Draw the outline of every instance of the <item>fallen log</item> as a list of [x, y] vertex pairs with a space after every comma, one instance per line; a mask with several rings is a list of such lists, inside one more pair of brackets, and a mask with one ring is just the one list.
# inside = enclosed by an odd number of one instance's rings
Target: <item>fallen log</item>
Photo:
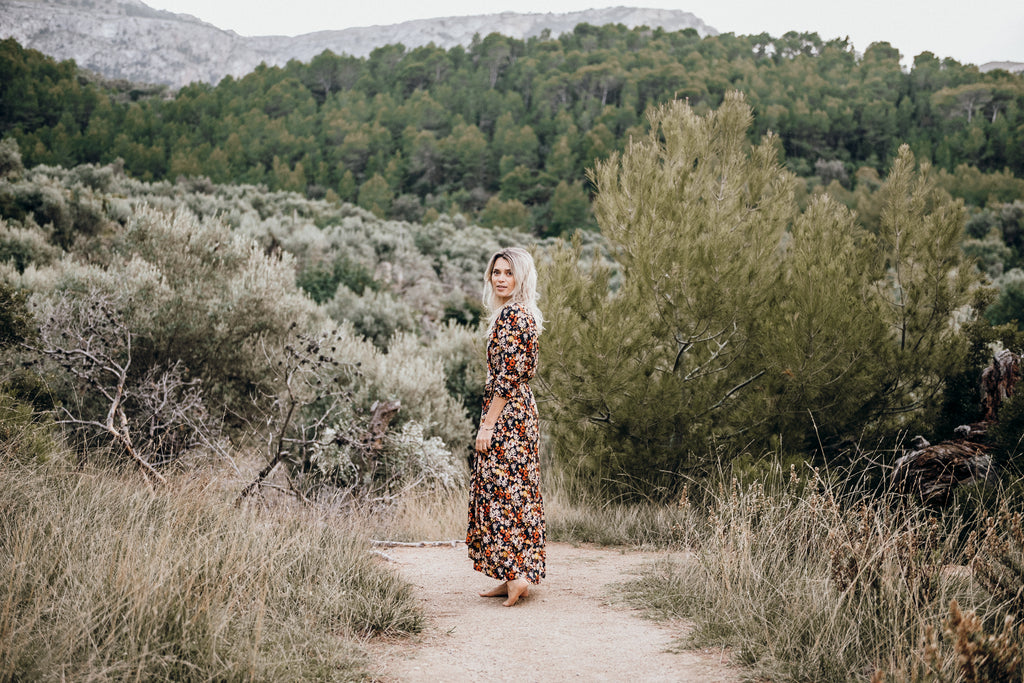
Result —
[[932, 444], [921, 436], [914, 437], [912, 449], [907, 449], [895, 464], [893, 475], [897, 490], [905, 494], [914, 495], [927, 505], [937, 507], [947, 505], [956, 487], [990, 479], [994, 474], [992, 458], [986, 440], [990, 427], [998, 421], [1000, 407], [1013, 394], [1021, 376], [1021, 359], [1019, 355], [1004, 349], [995, 355], [991, 364], [982, 371], [980, 383], [983, 419], [978, 422], [962, 425], [955, 429], [953, 438]]

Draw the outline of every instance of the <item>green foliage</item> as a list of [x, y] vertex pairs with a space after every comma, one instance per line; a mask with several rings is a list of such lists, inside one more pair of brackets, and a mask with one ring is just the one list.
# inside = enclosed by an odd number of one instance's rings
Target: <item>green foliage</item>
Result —
[[462, 325], [450, 321], [439, 330], [427, 344], [427, 354], [440, 362], [445, 376], [445, 386], [449, 394], [461, 403], [467, 412], [474, 420], [482, 405], [485, 374], [483, 359], [486, 353], [484, 338], [479, 329]]
[[1012, 323], [1016, 325], [1018, 329], [1024, 330], [1024, 270], [1017, 268], [1013, 268], [996, 278], [995, 283], [999, 290], [998, 296], [985, 311], [984, 316], [994, 325]]
[[988, 439], [992, 447], [993, 459], [1000, 471], [1006, 471], [1019, 474], [1024, 472], [1024, 392], [1017, 391], [1002, 403], [999, 410], [998, 421], [990, 429]]
[[297, 278], [297, 284], [303, 289], [318, 303], [323, 303], [333, 298], [340, 284], [358, 295], [363, 295], [365, 288], [375, 289], [379, 286], [365, 266], [360, 263], [351, 261], [347, 256], [341, 255], [328, 266], [312, 266], [302, 271]]
[[61, 250], [48, 242], [46, 234], [42, 231], [37, 229], [12, 226], [0, 220], [0, 262], [7, 262], [13, 265], [19, 272], [23, 272], [28, 265], [33, 264], [42, 266], [50, 264], [60, 256]]
[[962, 266], [963, 256], [959, 245], [964, 219], [963, 206], [937, 188], [926, 163], [916, 170], [914, 157], [907, 146], [903, 146], [881, 190], [885, 202], [881, 217], [880, 242], [886, 273], [876, 286], [882, 305], [882, 319], [886, 322], [893, 342], [878, 349], [884, 373], [880, 378], [885, 388], [875, 394], [875, 400], [885, 401], [881, 412], [907, 412], [925, 406], [941, 388], [941, 382], [952, 370], [963, 365], [967, 351], [962, 333], [951, 324], [964, 306], [971, 302], [971, 289], [978, 279], [971, 269]]
[[29, 464], [40, 464], [63, 457], [59, 432], [49, 417], [36, 412], [32, 404], [19, 399], [15, 394], [19, 387], [11, 387], [12, 382], [6, 381], [4, 386], [0, 386], [0, 461], [9, 460]]
[[972, 238], [964, 239], [963, 248], [965, 256], [974, 261], [978, 268], [990, 278], [995, 280], [1002, 276], [1007, 265], [1013, 259], [1013, 252], [1004, 242], [998, 232], [992, 231], [982, 239]]
[[389, 342], [395, 334], [416, 331], [414, 312], [407, 303], [386, 292], [380, 292], [370, 289], [359, 295], [342, 285], [325, 308], [329, 315], [339, 321], [346, 320], [351, 322], [356, 333], [370, 341], [379, 348], [386, 350]]
[[576, 230], [590, 227], [591, 221], [588, 198], [580, 185], [575, 183], [570, 184], [563, 180], [555, 188], [550, 201], [551, 216], [548, 222], [548, 232], [553, 235], [564, 234], [570, 234]]
[[16, 178], [21, 175], [24, 169], [20, 152], [17, 142], [14, 138], [6, 137], [0, 140], [0, 179], [5, 179], [11, 177]]
[[33, 330], [30, 313], [28, 309], [26, 293], [16, 289], [9, 283], [0, 278], [0, 350], [24, 340]]
[[528, 209], [521, 201], [514, 199], [503, 201], [496, 196], [492, 196], [487, 202], [479, 217], [480, 224], [487, 227], [493, 227], [497, 226], [519, 228], [528, 227], [530, 217]]
[[761, 354], [771, 369], [761, 380], [761, 396], [748, 420], [753, 424], [759, 420], [790, 449], [820, 448], [824, 443], [855, 433], [864, 417], [865, 397], [876, 392], [879, 379], [876, 352], [888, 342], [883, 312], [877, 299], [867, 295], [879, 273], [875, 239], [855, 222], [853, 214], [826, 195], [813, 201], [795, 221], [786, 248], [780, 280], [765, 320]]
[[386, 180], [377, 173], [362, 185], [359, 191], [358, 205], [379, 217], [385, 216], [390, 209], [393, 195]]
[[210, 85], [183, 87], [171, 98], [157, 88], [127, 97], [122, 87], [78, 73], [72, 62], [57, 63], [8, 39], [0, 49], [0, 131], [17, 141], [26, 165], [122, 162], [129, 174], [144, 180], [205, 177], [217, 182], [265, 183], [271, 188], [323, 196], [328, 188], [379, 216], [416, 219], [419, 208], [437, 201], [440, 210], [460, 211], [492, 225], [494, 211], [479, 219], [490, 198], [519, 201], [529, 210], [529, 227], [538, 234], [556, 234], [579, 227], [580, 212], [552, 194], [560, 182], [576, 188], [585, 180], [584, 169], [646, 134], [644, 111], [674, 99], [687, 99], [699, 114], [717, 108], [733, 88], [744, 92], [754, 112], [749, 135], [752, 140], [774, 130], [789, 169], [857, 193], [859, 168], [883, 169], [895, 158], [901, 140], [937, 165], [949, 192], [977, 204], [1018, 199], [1023, 168], [1024, 78], [1002, 72], [982, 73], [972, 66], [922, 53], [904, 73], [898, 51], [885, 42], [868, 46], [861, 57], [847, 40], [823, 40], [815, 33], [708, 36], [605, 25], [551, 39], [516, 40], [494, 34], [467, 49], [382, 47], [365, 59], [322, 53], [305, 64], [295, 61]]
[[468, 447], [471, 442], [472, 432], [471, 424], [458, 398], [439, 389], [446, 386], [447, 381], [443, 362], [423, 346], [421, 341], [411, 334], [398, 334], [389, 341], [387, 354], [373, 347], [363, 350], [359, 363], [364, 380], [355, 395], [355, 406], [365, 414], [369, 414], [372, 403], [380, 398], [401, 401], [401, 421], [414, 421], [422, 425], [427, 437], [439, 436], [452, 452]]
[[558, 457], [572, 459], [585, 452], [583, 469], [601, 478], [619, 475], [651, 483], [673, 482], [719, 442], [768, 444], [772, 438], [797, 451], [823, 446], [829, 451], [866, 428], [891, 429], [908, 414], [921, 413], [939, 394], [943, 380], [963, 359], [966, 348], [951, 320], [967, 302], [975, 275], [961, 264], [962, 207], [934, 188], [926, 167], [917, 172], [912, 154], [904, 147], [880, 193], [884, 200], [877, 239], [857, 225], [851, 213], [830, 198], [815, 199], [801, 215], [794, 199], [794, 179], [778, 164], [776, 141], [769, 137], [754, 147], [746, 141], [751, 109], [738, 93], [705, 117], [679, 101], [652, 112], [650, 135], [598, 165], [591, 178], [598, 191], [594, 210], [622, 276], [613, 290], [608, 267], [580, 265], [580, 244], [558, 248], [543, 273], [552, 327], [542, 351]]
[[[42, 320], [60, 300], [85, 302], [94, 292], [119, 302], [117, 312], [132, 340], [131, 387], [178, 364], [184, 382], [200, 381], [203, 400], [215, 422], [223, 416], [230, 431], [265, 423], [266, 407], [282, 389], [273, 361], [297, 334], [340, 333], [343, 339], [336, 359], [359, 370], [344, 380], [353, 402], [330, 427], [360, 438], [374, 401], [398, 399], [403, 406], [391, 428], [399, 435], [407, 422], [423, 426], [423, 452], [431, 452], [434, 437], [441, 438], [451, 463], [459, 462], [472, 436], [466, 412], [480, 409], [482, 353], [476, 333], [460, 325], [475, 325], [480, 316], [480, 275], [491, 253], [508, 244], [530, 244], [530, 236], [503, 228], [469, 227], [461, 217], [440, 216], [428, 226], [383, 220], [355, 207], [252, 186], [221, 186], [200, 178], [174, 183], [143, 183], [124, 176], [116, 166], [67, 169], [36, 167], [14, 185], [17, 193], [31, 196], [43, 191], [66, 203], [86, 193], [102, 208], [100, 233], [79, 235], [64, 247], [49, 242], [50, 231], [40, 227], [33, 214], [11, 215], [0, 227], [0, 244], [12, 258], [3, 267], [5, 287], [21, 288], [31, 297]], [[61, 400], [102, 421], [105, 408], [98, 399], [86, 401], [63, 369], [58, 365], [6, 376], [8, 389], [45, 412]], [[320, 307], [295, 285], [326, 301]], [[405, 472], [385, 474], [403, 481]], [[0, 180], [0, 191], [13, 186]]]
[[984, 206], [990, 203], [1009, 203], [1019, 200], [1024, 194], [1024, 179], [1017, 177], [1008, 170], [1003, 169], [985, 174], [976, 167], [960, 163], [951, 174], [943, 168], [937, 175], [937, 183], [955, 197], [963, 198], [967, 202], [976, 206]]

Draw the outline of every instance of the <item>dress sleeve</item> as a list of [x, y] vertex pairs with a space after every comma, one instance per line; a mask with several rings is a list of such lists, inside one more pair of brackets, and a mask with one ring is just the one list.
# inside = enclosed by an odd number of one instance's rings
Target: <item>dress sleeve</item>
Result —
[[496, 395], [508, 400], [512, 398], [518, 385], [526, 382], [535, 375], [538, 348], [537, 343], [536, 325], [532, 315], [517, 305], [504, 307], [497, 320], [495, 326], [495, 338], [497, 345], [497, 357], [494, 366], [493, 388]]

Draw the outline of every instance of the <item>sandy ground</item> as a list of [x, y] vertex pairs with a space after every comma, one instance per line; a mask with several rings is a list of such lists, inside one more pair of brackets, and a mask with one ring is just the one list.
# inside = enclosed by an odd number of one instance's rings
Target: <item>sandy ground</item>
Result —
[[612, 595], [611, 585], [628, 580], [634, 571], [660, 554], [555, 543], [548, 544], [547, 578], [516, 606], [505, 609], [498, 598], [480, 598], [477, 593], [498, 583], [473, 570], [464, 547], [386, 548], [392, 566], [417, 587], [429, 621], [425, 632], [418, 638], [372, 644], [371, 648], [380, 663], [375, 677], [384, 682], [513, 681], [536, 682], [580, 681], [677, 682], [729, 682], [741, 680], [741, 671], [726, 664], [720, 651], [673, 651], [673, 640], [684, 632], [686, 624], [653, 622]]

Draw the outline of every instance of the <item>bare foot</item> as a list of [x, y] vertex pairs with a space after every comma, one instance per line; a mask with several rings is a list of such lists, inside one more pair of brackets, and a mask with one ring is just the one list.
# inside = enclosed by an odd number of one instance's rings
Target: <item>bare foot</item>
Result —
[[529, 583], [524, 579], [518, 578], [513, 580], [506, 582], [505, 586], [507, 591], [508, 598], [502, 605], [508, 607], [515, 605], [521, 597], [524, 598], [528, 596], [529, 592]]
[[508, 583], [505, 582], [488, 591], [478, 593], [482, 597], [504, 597], [508, 595]]

